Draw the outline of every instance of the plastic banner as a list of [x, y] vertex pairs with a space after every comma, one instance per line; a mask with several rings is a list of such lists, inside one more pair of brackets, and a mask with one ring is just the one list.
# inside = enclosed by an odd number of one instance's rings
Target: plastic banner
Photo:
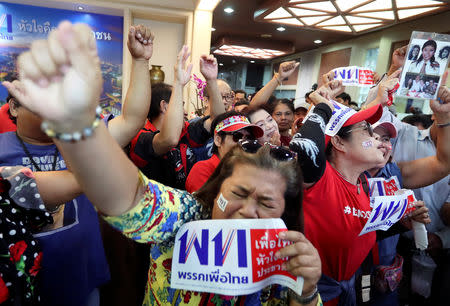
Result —
[[234, 219], [232, 220], [207, 220], [190, 222], [183, 225], [177, 233], [175, 243], [172, 262], [171, 281], [172, 288], [214, 293], [231, 296], [246, 295], [256, 292], [272, 284], [279, 284], [290, 288], [300, 295], [303, 287], [303, 278], [295, 277], [286, 271], [282, 270], [281, 266], [288, 258], [275, 260], [274, 255], [277, 251], [291, 243], [278, 239], [278, 232], [287, 231], [285, 224], [281, 219]]
[[447, 68], [450, 54], [450, 35], [444, 34], [421, 32], [413, 31], [410, 41], [408, 49], [405, 56], [405, 61], [400, 80], [400, 88], [397, 92], [397, 96], [412, 99], [436, 99], [439, 86], [441, 85], [442, 77]]
[[347, 67], [341, 67], [334, 69], [334, 80], [342, 80], [342, 84], [345, 86], [360, 86], [358, 87], [373, 86], [374, 84], [374, 73], [371, 69], [361, 67], [353, 66]]

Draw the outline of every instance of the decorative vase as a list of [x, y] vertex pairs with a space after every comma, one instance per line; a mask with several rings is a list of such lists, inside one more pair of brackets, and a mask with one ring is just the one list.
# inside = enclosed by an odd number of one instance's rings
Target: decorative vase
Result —
[[163, 66], [157, 65], [152, 65], [152, 69], [150, 70], [150, 74], [151, 84], [161, 83], [164, 82], [165, 74], [163, 70], [161, 70], [161, 67]]

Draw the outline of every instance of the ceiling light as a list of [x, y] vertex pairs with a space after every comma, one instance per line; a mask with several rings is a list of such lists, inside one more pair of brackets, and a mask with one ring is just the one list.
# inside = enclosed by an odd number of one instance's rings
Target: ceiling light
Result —
[[398, 12], [397, 12], [400, 19], [402, 19], [414, 16], [430, 11], [438, 9], [438, 7], [432, 7], [430, 8], [422, 8], [410, 9], [406, 9], [398, 10]]
[[318, 44], [322, 43], [322, 40], [317, 39], [319, 40], [314, 40], [314, 43]]
[[271, 38], [272, 36], [272, 34], [261, 34], [260, 37], [263, 38]]
[[276, 30], [282, 32], [286, 30], [284, 27], [281, 26], [276, 29]]
[[213, 27], [211, 29], [212, 32], [217, 30]]
[[255, 39], [251, 42], [243, 38], [238, 38], [222, 37], [216, 46], [217, 49], [212, 52], [216, 55], [223, 55], [228, 56], [248, 58], [252, 60], [261, 59], [269, 59], [293, 53], [295, 49], [293, 44], [291, 42], [262, 39]]
[[279, 8], [263, 18], [267, 19], [280, 18], [288, 17], [292, 17], [292, 15], [283, 8]]
[[255, 63], [255, 61], [253, 60], [251, 60], [250, 63]]
[[307, 3], [305, 4], [301, 3], [296, 6], [298, 7], [305, 8], [309, 8], [314, 10], [332, 12], [336, 12], [336, 9], [334, 5], [329, 1], [318, 1], [320, 2]]
[[223, 66], [224, 64], [223, 63], [219, 63], [219, 66]]
[[294, 18], [289, 18], [285, 19], [278, 19], [277, 22], [278, 23], [290, 24], [294, 25], [303, 26], [303, 25], [298, 19]]
[[267, 0], [254, 12], [254, 20], [261, 22], [269, 22], [279, 24], [288, 24], [294, 26], [325, 30], [349, 32], [356, 34], [360, 32], [394, 25], [406, 18], [421, 17], [425, 15], [447, 10], [448, 6], [447, 1], [439, 0], [337, 0], [288, 0], [280, 1]]
[[80, 6], [77, 6], [77, 10], [81, 10], [80, 11], [84, 10], [84, 7]]
[[216, 8], [217, 4], [222, 0], [200, 0], [198, 6], [197, 5], [197, 10], [201, 10], [213, 12], [212, 11]]
[[443, 4], [442, 3], [442, 2], [431, 0], [396, 0], [396, 4], [397, 8], [405, 8], [418, 7], [434, 5], [434, 6]]
[[228, 7], [224, 9], [224, 12], [228, 14], [230, 14], [234, 12], [234, 9], [230, 7]]
[[323, 21], [330, 18], [330, 16], [319, 16], [315, 17], [302, 17], [301, 20], [308, 25], [312, 25]]
[[373, 28], [378, 27], [382, 25], [381, 23], [376, 23], [378, 24], [374, 24], [358, 25], [353, 25], [354, 30], [358, 32], [366, 30]]

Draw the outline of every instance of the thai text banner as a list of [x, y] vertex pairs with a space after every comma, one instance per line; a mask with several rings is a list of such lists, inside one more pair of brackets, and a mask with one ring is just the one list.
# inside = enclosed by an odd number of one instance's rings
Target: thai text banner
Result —
[[303, 287], [303, 278], [295, 277], [286, 271], [282, 270], [281, 265], [287, 258], [275, 260], [274, 255], [277, 251], [290, 243], [277, 238], [280, 231], [287, 231], [285, 224], [281, 219], [246, 219], [234, 220], [207, 220], [190, 222], [183, 225], [177, 233], [172, 261], [171, 288], [213, 293], [231, 296], [246, 295], [256, 292], [272, 284], [279, 284], [290, 288], [300, 295]]

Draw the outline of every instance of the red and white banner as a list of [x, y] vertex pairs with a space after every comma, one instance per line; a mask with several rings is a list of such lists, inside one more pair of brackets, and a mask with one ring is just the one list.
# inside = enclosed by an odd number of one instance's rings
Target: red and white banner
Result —
[[362, 87], [367, 86], [374, 86], [374, 72], [371, 70], [366, 68], [354, 66], [347, 67], [341, 67], [334, 69], [334, 80], [342, 80], [344, 86], [358, 86]]
[[272, 284], [279, 284], [290, 288], [301, 296], [303, 284], [303, 278], [294, 276], [282, 269], [282, 264], [288, 258], [275, 259], [274, 256], [277, 251], [291, 243], [278, 238], [278, 232], [287, 231], [285, 224], [281, 219], [234, 219], [232, 220], [207, 220], [190, 222], [183, 225], [177, 233], [175, 243], [172, 262], [171, 283], [171, 288], [208, 292], [230, 296], [247, 295], [258, 291]]

